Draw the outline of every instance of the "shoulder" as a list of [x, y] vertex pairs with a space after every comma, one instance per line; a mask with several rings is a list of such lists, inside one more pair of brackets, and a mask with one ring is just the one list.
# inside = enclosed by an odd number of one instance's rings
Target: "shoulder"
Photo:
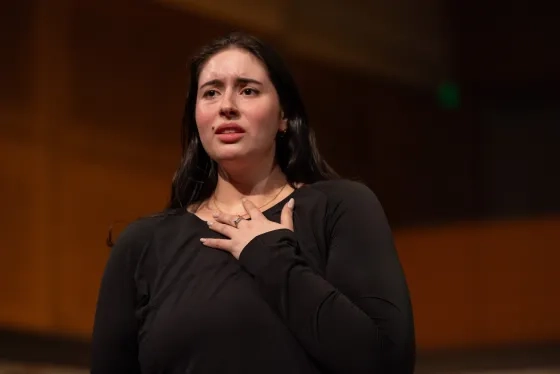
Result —
[[148, 217], [142, 217], [135, 220], [126, 225], [124, 229], [120, 232], [116, 238], [115, 247], [129, 246], [133, 244], [142, 242], [147, 240], [151, 233], [154, 229], [157, 223], [156, 217], [146, 216]]
[[166, 221], [169, 216], [174, 214], [168, 212], [162, 212], [142, 217], [135, 220], [127, 224], [121, 232], [117, 236], [111, 251], [112, 252], [117, 255], [126, 253], [127, 255], [134, 254], [133, 252], [138, 252], [150, 242], [157, 228]]
[[354, 224], [357, 222], [367, 222], [385, 226], [387, 222], [385, 212], [375, 193], [368, 186], [361, 182], [343, 179], [338, 180], [334, 180], [318, 182], [311, 185], [313, 189], [324, 194], [326, 201], [326, 208], [325, 217], [329, 226], [333, 227], [346, 221]]
[[379, 203], [375, 194], [368, 186], [363, 183], [346, 179], [339, 179], [335, 180], [322, 181], [314, 183], [310, 187], [324, 194], [329, 203], [342, 203], [346, 204], [370, 202]]

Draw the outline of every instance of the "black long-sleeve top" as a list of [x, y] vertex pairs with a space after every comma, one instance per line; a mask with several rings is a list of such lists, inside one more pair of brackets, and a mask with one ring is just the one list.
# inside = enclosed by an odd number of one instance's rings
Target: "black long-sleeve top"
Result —
[[279, 222], [281, 209], [291, 196], [295, 199], [294, 232], [284, 229], [262, 234], [251, 241], [237, 260], [228, 253], [201, 245], [200, 237], [222, 237], [194, 214], [185, 212], [140, 219], [130, 224], [120, 236], [112, 250], [102, 279], [94, 324], [91, 370], [93, 374], [132, 373], [246, 374], [377, 373], [413, 373], [415, 351], [413, 319], [407, 286], [385, 215], [374, 193], [362, 184], [345, 180], [316, 182], [295, 190], [290, 196], [264, 212], [268, 219]]

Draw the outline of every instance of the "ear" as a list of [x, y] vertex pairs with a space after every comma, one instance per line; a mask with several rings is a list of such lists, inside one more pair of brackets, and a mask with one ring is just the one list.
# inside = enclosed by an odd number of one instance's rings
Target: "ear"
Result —
[[281, 121], [279, 125], [279, 131], [281, 132], [285, 132], [288, 128], [288, 120], [285, 116], [284, 112], [282, 111], [281, 110], [280, 115]]

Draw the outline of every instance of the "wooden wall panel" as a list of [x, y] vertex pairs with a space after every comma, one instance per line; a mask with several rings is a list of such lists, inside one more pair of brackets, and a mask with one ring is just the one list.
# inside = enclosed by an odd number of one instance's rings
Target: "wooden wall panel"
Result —
[[249, 27], [271, 34], [280, 34], [284, 32], [291, 13], [293, 14], [293, 3], [289, 0], [270, 0], [266, 1], [240, 0], [233, 2], [230, 0], [216, 0], [203, 2], [195, 0], [160, 0], [159, 2], [176, 8], [182, 11], [186, 10], [198, 13], [209, 19], [215, 19]]
[[448, 6], [452, 11], [450, 18], [455, 41], [454, 45], [456, 60], [456, 74], [466, 88], [475, 89], [475, 96], [491, 89], [506, 95], [510, 90], [529, 89], [536, 93], [545, 90], [557, 97], [556, 86], [560, 80], [560, 54], [556, 52], [557, 36], [560, 31], [560, 27], [557, 21], [555, 4], [544, 1], [505, 0], [490, 2], [480, 0], [448, 2]]
[[0, 76], [2, 88], [0, 96], [0, 180], [2, 185], [0, 199], [4, 211], [0, 220], [2, 239], [0, 246], [0, 291], [3, 297], [0, 313], [0, 326], [15, 325], [30, 329], [46, 330], [50, 327], [53, 316], [51, 301], [53, 286], [50, 269], [53, 262], [49, 247], [50, 233], [45, 223], [45, 209], [50, 204], [49, 187], [48, 149], [42, 139], [41, 124], [38, 120], [39, 104], [36, 98], [35, 89], [38, 70], [36, 60], [37, 32], [37, 1], [22, 2], [2, 4], [1, 40], [3, 47], [2, 61], [0, 65]]
[[[110, 8], [106, 5], [83, 2], [70, 7], [69, 31], [66, 37], [68, 67], [65, 78], [68, 82], [65, 94], [67, 105], [64, 116], [57, 124], [57, 148], [54, 162], [58, 169], [55, 191], [59, 210], [59, 222], [52, 227], [60, 244], [56, 249], [57, 261], [54, 267], [56, 291], [53, 300], [55, 318], [51, 329], [60, 333], [88, 336], [91, 331], [99, 281], [110, 250], [104, 245], [109, 226], [114, 223], [115, 236], [129, 223], [141, 216], [161, 210], [166, 203], [172, 175], [179, 160], [179, 135], [185, 84], [185, 67], [188, 44], [183, 48], [162, 45], [162, 40], [172, 44], [174, 35], [184, 41], [184, 36], [171, 32], [178, 24], [172, 12], [148, 6], [131, 8], [118, 4]], [[153, 53], [162, 48], [169, 53]], [[122, 23], [123, 17], [130, 17], [126, 24]], [[170, 37], [161, 38], [163, 32]]]
[[[33, 76], [27, 68], [32, 64], [33, 53], [35, 11], [37, 1], [30, 0], [15, 2], [1, 2], [0, 7], [0, 43], [1, 47], [0, 70], [0, 82], [2, 89], [0, 89], [0, 102], [6, 107], [16, 107], [21, 108], [31, 104], [33, 98], [32, 94]], [[0, 111], [0, 121], [3, 115]], [[3, 126], [0, 122], [0, 132]]]
[[53, 328], [58, 331], [88, 335], [91, 330], [97, 293], [101, 274], [110, 251], [106, 246], [105, 241], [110, 223], [114, 223], [116, 237], [125, 225], [148, 212], [157, 212], [164, 204], [169, 188], [169, 171], [165, 168], [146, 168], [132, 162], [115, 161], [108, 157], [100, 157], [95, 161], [82, 158], [78, 154], [61, 159], [62, 171], [59, 184], [59, 222], [51, 228], [57, 232], [58, 242], [58, 261], [54, 267], [56, 292], [53, 302], [56, 319]]
[[273, 37], [282, 42], [286, 48], [314, 61], [327, 61], [331, 64], [357, 70], [366, 75], [385, 78], [419, 88], [432, 90], [450, 75], [449, 43], [444, 11], [444, 2], [439, 0], [422, 3], [411, 1], [372, 1], [348, 0], [343, 2], [328, 0], [271, 0], [264, 2], [223, 0], [208, 2], [189, 0], [158, 0], [163, 4], [228, 23], [235, 27], [249, 28]]
[[40, 330], [49, 328], [52, 317], [51, 301], [53, 286], [50, 270], [52, 265], [52, 258], [47, 246], [48, 232], [39, 210], [46, 204], [49, 197], [44, 195], [43, 191], [46, 187], [46, 181], [36, 167], [41, 164], [42, 151], [33, 146], [0, 139], [0, 165], [1, 195], [3, 212], [0, 216], [0, 226], [2, 230], [2, 242], [0, 246], [0, 292], [2, 299], [0, 310], [0, 325], [11, 325]]
[[480, 314], [476, 304], [480, 284], [476, 278], [480, 276], [477, 267], [476, 258], [480, 248], [480, 243], [476, 235], [466, 235], [467, 231], [460, 226], [452, 229], [442, 227], [401, 229], [395, 231], [395, 242], [404, 267], [411, 294], [418, 345], [423, 349], [430, 348], [470, 346], [480, 342], [480, 331], [474, 327], [479, 324]]
[[551, 217], [545, 217], [539, 220], [524, 220], [489, 223], [483, 233], [484, 251], [480, 257], [480, 266], [483, 283], [480, 296], [480, 302], [483, 320], [481, 326], [485, 333], [484, 338], [490, 343], [503, 343], [515, 338], [523, 340], [558, 340], [560, 336], [560, 298], [560, 282], [557, 268], [560, 261], [560, 219]]
[[556, 297], [560, 284], [555, 273], [560, 256], [557, 249], [560, 242], [560, 216], [527, 220], [467, 222], [424, 228], [408, 228], [395, 231], [396, 244], [406, 272], [412, 296], [419, 347], [424, 349], [478, 347], [560, 340], [560, 300]]
[[34, 17], [35, 1], [30, 0], [23, 2], [4, 2], [0, 6], [0, 53], [0, 138], [9, 138], [24, 142], [28, 141], [29, 135], [32, 131], [34, 123], [29, 117], [33, 103], [34, 67], [33, 61], [34, 51]]

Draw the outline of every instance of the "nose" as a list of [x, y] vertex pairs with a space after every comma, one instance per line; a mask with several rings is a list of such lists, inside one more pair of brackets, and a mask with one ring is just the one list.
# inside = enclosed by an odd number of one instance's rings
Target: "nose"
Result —
[[224, 94], [223, 97], [220, 108], [220, 115], [228, 119], [231, 119], [236, 117], [240, 114], [239, 113], [238, 109], [232, 94]]

